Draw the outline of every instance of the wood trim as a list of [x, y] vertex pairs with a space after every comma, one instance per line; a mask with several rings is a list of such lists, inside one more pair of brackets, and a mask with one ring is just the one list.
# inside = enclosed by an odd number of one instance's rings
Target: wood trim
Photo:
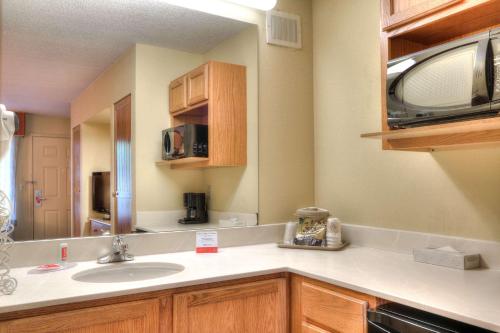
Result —
[[[129, 94], [114, 104], [114, 151], [113, 157], [114, 173], [113, 210], [114, 222], [114, 233], [119, 234], [127, 234], [132, 232], [133, 199], [132, 144], [132, 96]], [[118, 142], [122, 143], [119, 150], [117, 146]]]
[[382, 22], [383, 32], [399, 26], [405, 25], [418, 19], [429, 15], [461, 2], [464, 0], [428, 0], [421, 3], [413, 5], [412, 7], [399, 13], [394, 13], [393, 6], [394, 0], [381, 0], [382, 16]]
[[17, 136], [25, 136], [26, 132], [26, 113], [22, 112], [15, 112], [16, 116], [17, 115], [19, 122], [19, 126], [18, 130], [15, 131], [14, 135]]
[[[209, 101], [205, 100], [204, 101], [191, 105], [181, 110], [171, 112], [172, 117], [177, 117], [181, 115], [188, 115], [192, 113], [193, 113], [197, 114], [199, 110], [203, 110], [206, 114], [208, 110], [208, 102]], [[207, 107], [204, 111], [203, 107]]]
[[78, 125], [72, 129], [72, 237], [80, 237], [81, 235], [81, 176], [81, 129], [80, 125]]
[[[490, 20], [490, 16], [495, 13], [500, 4], [500, 0], [462, 0], [461, 3], [448, 7], [436, 12], [389, 31], [386, 31], [389, 38], [393, 38], [397, 36], [405, 35], [411, 32], [423, 30], [428, 27], [435, 31], [427, 31], [428, 35], [434, 34], [446, 28], [454, 30], [450, 32], [462, 31], [466, 26], [469, 31], [468, 25], [463, 25], [467, 22], [474, 23], [474, 25], [482, 25], [480, 21], [486, 21]], [[465, 31], [457, 35], [462, 35], [468, 32]], [[458, 21], [462, 24], [457, 24]]]

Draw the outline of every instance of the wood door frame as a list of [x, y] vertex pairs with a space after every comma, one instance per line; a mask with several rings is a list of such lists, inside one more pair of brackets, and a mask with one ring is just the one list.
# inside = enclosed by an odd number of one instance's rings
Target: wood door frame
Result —
[[[63, 134], [42, 134], [32, 133], [29, 134], [30, 140], [30, 150], [31, 159], [30, 163], [29, 168], [31, 172], [31, 178], [30, 182], [31, 186], [31, 198], [28, 203], [31, 209], [32, 233], [32, 239], [35, 240], [35, 204], [34, 199], [35, 185], [34, 174], [35, 158], [34, 153], [35, 139], [38, 138], [63, 139], [69, 140], [70, 153], [71, 157], [70, 164], [70, 173], [66, 176], [72, 180], [73, 167], [72, 162], [72, 139], [70, 134], [70, 136]], [[74, 196], [70, 195], [70, 204], [69, 202], [70, 210], [69, 231], [70, 238], [72, 235], [72, 221], [73, 213], [72, 198]], [[70, 189], [72, 195], [73, 185]]]
[[[71, 129], [71, 193], [72, 191], [71, 200], [71, 237], [82, 237], [81, 215], [81, 207], [79, 206], [78, 212], [76, 212], [75, 205], [75, 198], [77, 194], [75, 188], [75, 180], [78, 180], [79, 185], [81, 189], [81, 126], [77, 125]], [[75, 152], [75, 144], [74, 137], [75, 131], [78, 131], [78, 141], [79, 145], [78, 150], [78, 164], [80, 164], [79, 170], [80, 170], [79, 174], [75, 176], [75, 161], [76, 157]], [[82, 192], [78, 191], [78, 201], [81, 206], [81, 193]]]
[[112, 201], [113, 199], [111, 217], [113, 222], [112, 225], [112, 234], [120, 234], [118, 222], [118, 202], [116, 194], [117, 190], [117, 177], [118, 173], [117, 171], [116, 148], [117, 137], [116, 124], [116, 105], [126, 99], [130, 97], [130, 172], [131, 182], [130, 186], [131, 204], [130, 203], [131, 214], [130, 227], [132, 232], [135, 219], [135, 185], [134, 176], [135, 172], [134, 167], [134, 130], [132, 125], [133, 113], [133, 103], [132, 94], [130, 93], [115, 102], [113, 105], [112, 124], [111, 128], [113, 133], [112, 154]]

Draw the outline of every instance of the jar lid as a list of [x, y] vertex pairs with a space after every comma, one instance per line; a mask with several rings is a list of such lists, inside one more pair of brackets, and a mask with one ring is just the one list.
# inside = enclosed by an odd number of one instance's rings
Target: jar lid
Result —
[[328, 210], [316, 207], [305, 207], [307, 208], [302, 208], [297, 210], [295, 214], [298, 217], [302, 217], [321, 218], [326, 218], [331, 215], [330, 214]]

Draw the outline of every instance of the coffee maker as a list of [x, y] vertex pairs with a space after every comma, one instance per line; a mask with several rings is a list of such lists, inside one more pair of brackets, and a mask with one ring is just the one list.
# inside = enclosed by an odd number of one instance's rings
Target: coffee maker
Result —
[[193, 193], [184, 193], [183, 196], [184, 207], [186, 208], [186, 217], [182, 218], [178, 222], [182, 224], [193, 224], [204, 223], [208, 222], [207, 206], [206, 203], [205, 193]]

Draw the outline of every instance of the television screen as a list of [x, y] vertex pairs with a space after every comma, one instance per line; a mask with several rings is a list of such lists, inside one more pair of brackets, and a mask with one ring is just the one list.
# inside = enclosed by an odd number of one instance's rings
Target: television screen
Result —
[[110, 213], [110, 198], [111, 194], [110, 189], [110, 172], [92, 172], [92, 209], [95, 211], [108, 214]]

